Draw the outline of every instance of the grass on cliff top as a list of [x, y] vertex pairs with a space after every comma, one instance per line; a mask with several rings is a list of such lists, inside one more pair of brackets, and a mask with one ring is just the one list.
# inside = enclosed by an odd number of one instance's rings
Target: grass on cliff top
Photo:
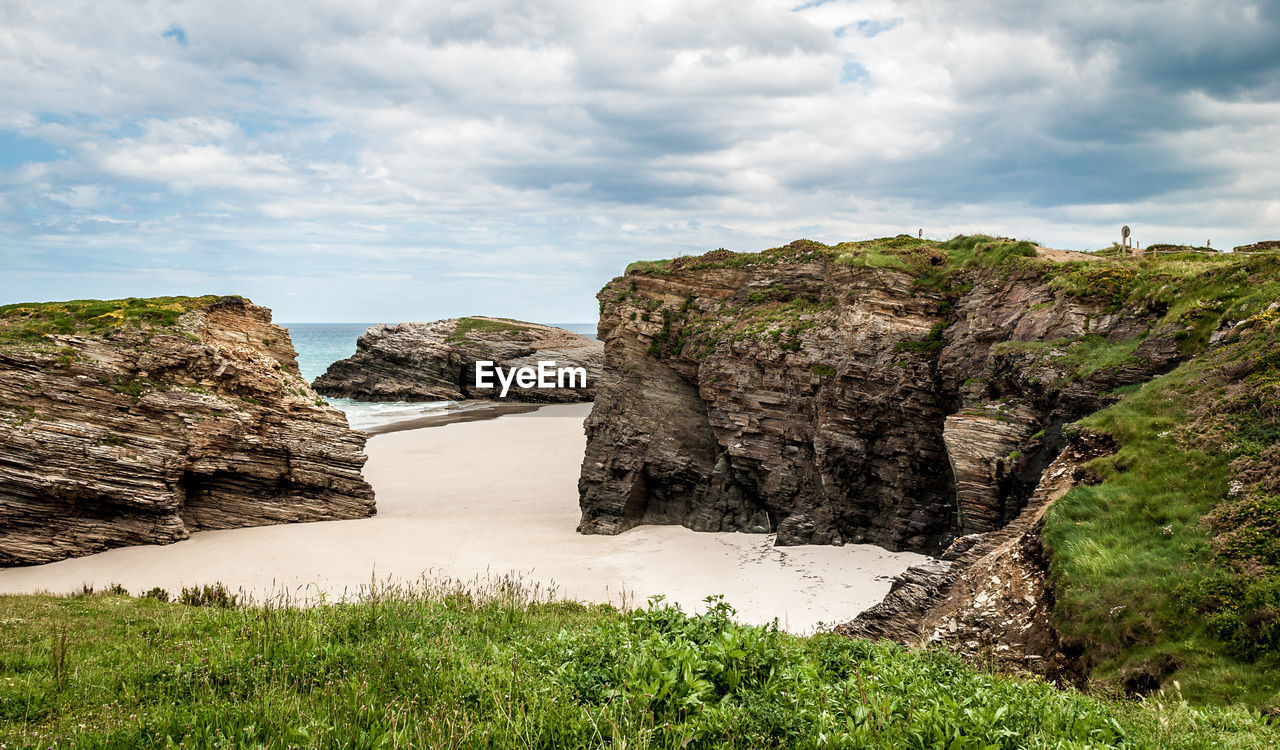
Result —
[[1121, 258], [1051, 264], [1042, 269], [1052, 286], [1066, 295], [1099, 300], [1109, 303], [1111, 309], [1145, 309], [1170, 313], [1164, 321], [1184, 318], [1197, 329], [1187, 347], [1199, 348], [1224, 312], [1240, 320], [1254, 314], [1276, 297], [1259, 289], [1280, 280], [1280, 253], [1187, 254], [1138, 259]]
[[1031, 266], [1054, 281], [1055, 287], [1067, 295], [1107, 299], [1117, 308], [1123, 305], [1168, 305], [1183, 297], [1204, 298], [1208, 290], [1240, 283], [1240, 279], [1261, 273], [1280, 274], [1280, 253], [1173, 253], [1137, 258], [1110, 255], [1100, 250], [1092, 260], [1054, 261], [1038, 258], [1034, 242], [981, 235], [962, 235], [943, 242], [900, 236], [829, 245], [805, 239], [759, 252], [736, 252], [720, 249], [698, 256], [631, 263], [625, 273], [667, 275], [684, 270], [728, 268], [825, 260], [852, 266], [896, 270], [916, 276], [917, 283], [944, 289], [959, 271], [981, 268]]
[[0, 343], [36, 342], [50, 334], [80, 334], [99, 335], [123, 326], [142, 328], [165, 328], [174, 326], [181, 315], [213, 304], [224, 297], [214, 295], [197, 297], [180, 297], [130, 298], [118, 300], [77, 300], [61, 302], [23, 303], [0, 306]]
[[946, 255], [938, 251], [939, 243], [903, 235], [893, 237], [876, 239], [858, 242], [846, 242], [832, 246], [836, 262], [857, 267], [880, 268], [889, 268], [918, 274], [922, 269], [946, 262]]
[[[1065, 373], [1063, 381], [1052, 384], [1059, 387], [1088, 377], [1095, 372], [1139, 362], [1132, 355], [1151, 331], [1174, 338], [1182, 355], [1191, 356], [1203, 351], [1212, 332], [1225, 320], [1236, 321], [1256, 315], [1280, 295], [1280, 253], [1241, 254], [1212, 256], [1193, 254], [1172, 255], [1140, 260], [1124, 259], [1037, 264], [1034, 268], [1061, 296], [1083, 298], [1102, 305], [1107, 312], [1126, 312], [1150, 317], [1152, 323], [1148, 331], [1138, 331], [1130, 340], [1109, 340], [1092, 333], [1079, 338], [1040, 342], [1002, 342], [993, 347], [996, 354], [1016, 352], [1032, 356], [1021, 363], [1027, 371], [1033, 369], [1037, 360]], [[1047, 302], [1028, 308], [1051, 307], [1058, 302]], [[1090, 320], [1084, 320], [1085, 331], [1089, 330]]]
[[[981, 235], [958, 236], [943, 243], [901, 235], [894, 237], [828, 246], [807, 239], [757, 253], [737, 253], [722, 249], [700, 256], [631, 264], [626, 273], [667, 275], [684, 271], [820, 261], [865, 268], [889, 269], [912, 275], [916, 289], [928, 289], [949, 299], [968, 290], [974, 282], [997, 281], [1015, 273], [1042, 278], [1059, 297], [1075, 297], [1101, 304], [1107, 312], [1129, 311], [1149, 316], [1155, 321], [1152, 331], [1171, 327], [1182, 355], [1191, 355], [1202, 350], [1223, 317], [1238, 320], [1255, 314], [1275, 298], [1275, 286], [1280, 280], [1280, 252], [1222, 254], [1174, 253], [1142, 258], [1099, 256], [1090, 260], [1054, 261], [1038, 257], [1035, 243]], [[1095, 335], [1072, 341], [1004, 344], [1004, 350], [1023, 349], [1050, 359], [1076, 381], [1096, 371], [1126, 364], [1148, 332], [1128, 341], [1107, 341]], [[742, 327], [752, 318], [759, 317], [764, 308], [748, 306], [734, 312]], [[748, 293], [748, 302], [778, 303], [779, 299], [765, 290]], [[663, 341], [685, 342], [673, 325], [669, 336], [664, 325]], [[916, 342], [921, 349], [940, 348], [940, 340]], [[634, 280], [631, 292], [622, 291], [613, 302], [626, 301], [634, 292]], [[703, 340], [698, 351], [710, 351], [711, 343]], [[719, 333], [733, 326], [720, 325]], [[602, 297], [602, 312], [608, 301]]]
[[481, 334], [492, 333], [515, 333], [532, 329], [518, 320], [506, 319], [494, 319], [470, 317], [460, 319], [456, 327], [446, 340], [452, 343], [458, 343], [466, 340], [470, 334], [477, 333]]
[[1258, 714], [1232, 707], [1191, 707], [1170, 696], [1145, 702], [1113, 701], [975, 670], [943, 651], [909, 652], [893, 644], [850, 640], [831, 634], [795, 638], [772, 628], [737, 625], [729, 608], [712, 600], [708, 612], [697, 617], [660, 604], [629, 612], [568, 602], [532, 603], [526, 591], [506, 580], [474, 592], [442, 585], [418, 594], [377, 588], [360, 603], [293, 608], [235, 606], [221, 591], [186, 592], [187, 605], [115, 594], [0, 597], [0, 747], [139, 747], [812, 748], [1274, 748], [1280, 733]]
[[669, 274], [682, 270], [695, 270], [823, 261], [831, 261], [850, 266], [898, 270], [935, 283], [949, 272], [979, 265], [997, 265], [1012, 256], [1035, 256], [1034, 243], [979, 235], [959, 236], [945, 243], [904, 235], [830, 245], [804, 239], [759, 252], [736, 252], [720, 249], [698, 256], [688, 256], [667, 260], [634, 262], [627, 267], [626, 274]]
[[669, 274], [679, 270], [695, 270], [715, 268], [735, 268], [748, 266], [808, 262], [818, 260], [833, 260], [850, 265], [903, 270], [910, 270], [913, 264], [907, 261], [921, 251], [936, 247], [939, 243], [929, 240], [921, 240], [904, 235], [858, 242], [847, 242], [832, 246], [805, 239], [795, 241], [787, 245], [756, 252], [734, 252], [722, 248], [699, 256], [686, 256], [674, 259], [634, 262], [627, 267], [626, 274]]
[[[736, 253], [722, 248], [699, 257], [684, 257], [666, 261], [640, 262], [629, 265], [626, 273], [667, 275], [678, 272], [788, 263], [828, 262], [860, 268], [886, 269], [910, 274], [918, 285], [946, 291], [954, 273], [977, 267], [994, 267], [1013, 257], [1035, 257], [1034, 244], [984, 236], [959, 237], [944, 243], [902, 235], [892, 237], [829, 246], [808, 240], [799, 240], [788, 245], [756, 253]], [[695, 358], [707, 357], [726, 334], [732, 342], [750, 338], [769, 337], [785, 351], [799, 351], [803, 346], [801, 334], [815, 324], [805, 318], [836, 305], [821, 286], [791, 288], [781, 283], [767, 289], [756, 289], [745, 294], [745, 304], [734, 307], [722, 306], [714, 316], [691, 315], [692, 296], [677, 310], [662, 308], [662, 325], [647, 351], [653, 355], [680, 353], [692, 344]], [[601, 312], [610, 303], [626, 303], [636, 297], [644, 302], [646, 322], [662, 303], [637, 294], [633, 280], [630, 288], [601, 296]], [[931, 352], [941, 348], [941, 326], [918, 346]]]
[[[1057, 627], [1066, 642], [1081, 648], [1083, 661], [1095, 680], [1136, 692], [1179, 681], [1184, 695], [1196, 702], [1233, 700], [1280, 712], [1280, 321], [1280, 310], [1266, 308], [1252, 317], [1251, 330], [1238, 341], [1205, 352], [1162, 377], [1134, 389], [1123, 400], [1078, 422], [1080, 427], [1112, 436], [1120, 450], [1088, 464], [1098, 483], [1074, 488], [1048, 510], [1043, 534], [1050, 555]], [[1241, 298], [1223, 308], [1253, 308], [1257, 297], [1280, 299], [1280, 279], [1249, 286]]]

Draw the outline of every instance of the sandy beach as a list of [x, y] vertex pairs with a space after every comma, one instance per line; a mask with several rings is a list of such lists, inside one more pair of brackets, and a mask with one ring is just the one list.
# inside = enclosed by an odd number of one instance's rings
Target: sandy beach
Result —
[[585, 442], [582, 425], [590, 404], [548, 406], [531, 413], [380, 434], [369, 439], [366, 475], [377, 492], [378, 515], [369, 519], [202, 532], [174, 545], [125, 548], [40, 566], [0, 570], [0, 593], [71, 592], [88, 583], [100, 588], [117, 582], [136, 594], [156, 586], [175, 592], [186, 586], [218, 582], [261, 598], [285, 590], [296, 598], [339, 597], [377, 579], [411, 583], [424, 575], [468, 580], [513, 573], [544, 588], [552, 585], [561, 597], [593, 602], [636, 603], [658, 593], [693, 610], [709, 595], [723, 594], [745, 622], [762, 623], [775, 619], [796, 633], [847, 620], [884, 597], [893, 576], [924, 557], [909, 553], [892, 553], [871, 545], [773, 547], [770, 536], [729, 533], [696, 533], [680, 527], [640, 527], [617, 536], [583, 536], [574, 532], [578, 519], [577, 479]]

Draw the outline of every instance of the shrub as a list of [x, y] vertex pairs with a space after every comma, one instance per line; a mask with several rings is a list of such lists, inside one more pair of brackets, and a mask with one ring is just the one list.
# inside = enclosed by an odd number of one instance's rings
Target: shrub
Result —
[[203, 606], [225, 608], [235, 607], [238, 602], [238, 597], [227, 590], [221, 582], [216, 584], [191, 587], [184, 587], [178, 599], [181, 604], [192, 606]]

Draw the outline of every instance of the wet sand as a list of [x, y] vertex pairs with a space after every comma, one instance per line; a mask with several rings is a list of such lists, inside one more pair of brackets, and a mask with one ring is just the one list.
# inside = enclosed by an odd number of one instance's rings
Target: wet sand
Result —
[[125, 548], [40, 566], [0, 570], [0, 593], [71, 592], [88, 583], [100, 588], [117, 582], [136, 594], [156, 586], [175, 592], [186, 586], [218, 582], [261, 598], [284, 590], [295, 598], [339, 597], [377, 579], [411, 583], [424, 575], [468, 580], [515, 573], [531, 584], [554, 587], [561, 597], [595, 602], [638, 603], [657, 593], [692, 610], [708, 595], [723, 594], [745, 622], [762, 623], [776, 619], [791, 632], [811, 632], [820, 622], [841, 623], [880, 600], [887, 593], [891, 577], [924, 557], [909, 553], [892, 553], [871, 545], [772, 547], [772, 536], [729, 533], [696, 533], [673, 525], [640, 527], [614, 537], [578, 535], [577, 479], [585, 443], [582, 425], [590, 404], [548, 406], [533, 412], [381, 434], [369, 439], [366, 475], [377, 493], [378, 515], [369, 519], [202, 532], [173, 545]]

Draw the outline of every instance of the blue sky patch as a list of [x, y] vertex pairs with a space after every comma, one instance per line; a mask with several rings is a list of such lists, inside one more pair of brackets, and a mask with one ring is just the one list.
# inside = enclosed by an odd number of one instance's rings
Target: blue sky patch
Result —
[[255, 137], [262, 134], [300, 130], [304, 127], [324, 122], [323, 118], [302, 116], [256, 116], [235, 117], [235, 122], [248, 137]]
[[869, 74], [867, 69], [862, 65], [854, 61], [845, 61], [843, 65], [840, 81], [842, 83], [853, 83], [867, 79]]
[[175, 23], [165, 30], [161, 35], [164, 38], [172, 40], [182, 47], [186, 47], [188, 43], [186, 32], [183, 28]]
[[23, 164], [57, 161], [65, 156], [61, 150], [42, 140], [24, 137], [14, 131], [0, 130], [0, 169], [12, 169]]
[[856, 27], [859, 33], [866, 37], [873, 37], [898, 27], [903, 23], [903, 18], [896, 18], [887, 21], [881, 20], [864, 20], [856, 22]]

